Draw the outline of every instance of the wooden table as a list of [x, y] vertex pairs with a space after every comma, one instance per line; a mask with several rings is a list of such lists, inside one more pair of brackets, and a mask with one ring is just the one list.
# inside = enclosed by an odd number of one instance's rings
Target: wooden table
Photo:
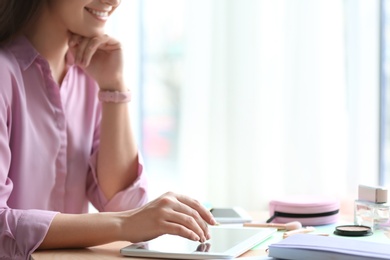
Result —
[[[116, 242], [98, 246], [92, 247], [84, 249], [74, 249], [52, 250], [36, 251], [32, 256], [32, 260], [61, 259], [120, 259], [127, 259], [120, 255], [120, 249], [130, 244], [128, 242]], [[282, 237], [282, 232], [277, 232], [277, 234], [268, 240], [265, 241], [253, 250], [247, 252], [242, 256], [267, 256], [266, 249], [269, 244], [280, 241]], [[348, 222], [353, 222], [353, 211], [342, 211], [341, 214], [342, 215], [341, 220]], [[255, 214], [251, 214], [255, 220], [267, 219], [268, 214], [265, 210], [264, 212], [258, 212]], [[325, 229], [326, 232], [331, 232], [328, 230], [333, 230], [332, 226]], [[134, 259], [145, 260], [145, 258], [127, 258], [130, 259]], [[350, 208], [342, 205], [341, 209], [342, 208]]]
[[[128, 259], [123, 257], [120, 253], [120, 249], [124, 247], [129, 245], [129, 242], [115, 242], [99, 246], [82, 249], [50, 250], [38, 251], [33, 254], [32, 257], [33, 260], [58, 260], [62, 259], [66, 260], [70, 259], [75, 260], [80, 259], [84, 260], [93, 259], [97, 260], [101, 259], [105, 260], [112, 259]], [[264, 249], [257, 249], [255, 250], [251, 250], [244, 254], [243, 256], [267, 255]], [[145, 260], [145, 258], [127, 258], [130, 259], [134, 259]]]

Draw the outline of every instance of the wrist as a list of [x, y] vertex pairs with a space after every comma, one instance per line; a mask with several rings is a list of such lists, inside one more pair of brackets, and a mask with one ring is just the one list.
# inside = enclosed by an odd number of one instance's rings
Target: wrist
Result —
[[125, 241], [124, 237], [123, 236], [123, 218], [120, 216], [122, 215], [121, 212], [108, 212], [106, 213], [98, 213], [103, 215], [103, 218], [105, 218], [110, 227], [111, 227], [109, 232], [110, 232], [112, 237], [111, 237], [113, 241]]
[[123, 92], [128, 90], [128, 87], [127, 89], [126, 85], [123, 80], [113, 80], [115, 81], [110, 81], [110, 83], [104, 84], [99, 84], [99, 87], [101, 91], [116, 91]]
[[113, 213], [113, 217], [115, 218], [115, 222], [118, 223], [118, 227], [119, 227], [117, 235], [119, 241], [130, 241], [129, 237], [131, 237], [131, 234], [127, 233], [132, 229], [129, 229], [128, 225], [129, 225], [128, 217], [130, 216], [128, 215], [130, 211], [124, 211], [120, 212], [117, 212]]

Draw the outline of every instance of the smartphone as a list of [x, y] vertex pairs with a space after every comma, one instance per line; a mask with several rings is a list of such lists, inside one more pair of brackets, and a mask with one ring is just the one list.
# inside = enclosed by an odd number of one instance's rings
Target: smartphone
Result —
[[210, 211], [214, 217], [217, 222], [223, 224], [227, 224], [242, 223], [251, 222], [252, 220], [251, 216], [242, 208], [238, 207], [232, 207], [228, 208], [214, 208], [210, 209]]

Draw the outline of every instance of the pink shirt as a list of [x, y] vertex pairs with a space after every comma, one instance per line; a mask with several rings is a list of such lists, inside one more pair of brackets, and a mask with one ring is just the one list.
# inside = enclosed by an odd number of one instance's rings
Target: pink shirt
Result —
[[101, 114], [101, 106], [97, 98], [98, 88], [96, 82], [85, 74], [79, 67], [71, 65], [60, 87], [53, 81], [48, 63], [33, 47], [26, 38], [21, 37], [0, 49], [0, 252], [0, 259], [26, 259], [40, 245], [46, 234], [53, 218], [58, 212], [67, 213], [87, 213], [89, 200], [99, 211], [118, 211], [138, 207], [146, 203], [147, 199], [145, 174], [141, 163], [139, 165], [139, 176], [133, 185], [115, 195], [110, 201], [106, 199], [99, 187], [95, 171], [99, 142]]

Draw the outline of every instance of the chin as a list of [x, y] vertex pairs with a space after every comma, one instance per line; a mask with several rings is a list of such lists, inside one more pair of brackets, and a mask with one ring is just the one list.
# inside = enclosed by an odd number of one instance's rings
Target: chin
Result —
[[104, 36], [105, 34], [105, 32], [97, 32], [99, 33], [94, 33], [88, 36], [85, 36], [90, 38]]
[[79, 35], [83, 37], [90, 38], [102, 36], [106, 34], [105, 31], [106, 30], [101, 29], [97, 30], [81, 31], [76, 32], [76, 31], [72, 33]]

